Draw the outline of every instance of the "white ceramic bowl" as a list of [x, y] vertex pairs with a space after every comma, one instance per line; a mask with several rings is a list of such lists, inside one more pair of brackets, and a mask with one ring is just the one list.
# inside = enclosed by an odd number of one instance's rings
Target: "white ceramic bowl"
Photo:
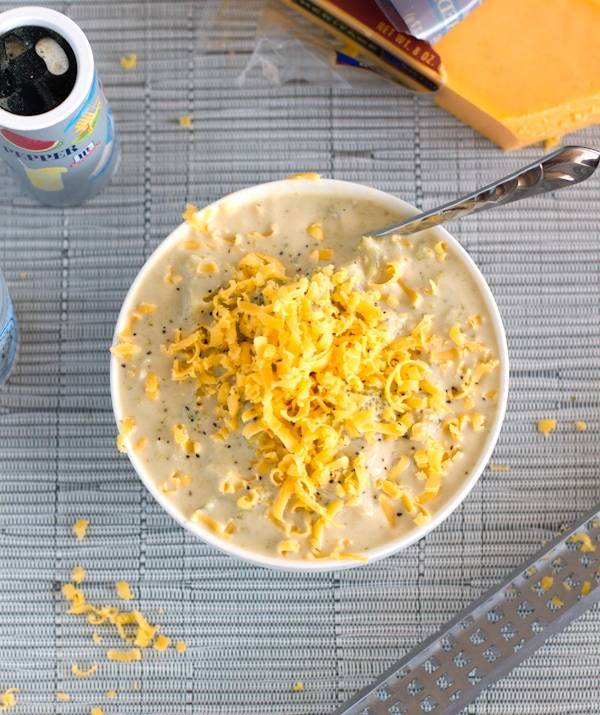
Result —
[[[476, 265], [464, 249], [444, 228], [431, 229], [443, 240], [447, 242], [461, 259], [465, 268], [477, 286], [490, 317], [497, 344], [500, 374], [497, 409], [494, 419], [489, 426], [479, 457], [461, 485], [428, 523], [369, 551], [368, 562], [372, 562], [398, 552], [419, 540], [445, 520], [467, 496], [479, 478], [490, 457], [498, 436], [505, 412], [508, 387], [508, 354], [504, 329], [498, 309], [488, 285]], [[141, 480], [159, 504], [182, 526], [209, 544], [234, 556], [261, 566], [287, 571], [320, 572], [350, 568], [366, 562], [332, 560], [290, 561], [274, 556], [265, 556], [220, 539], [201, 525], [187, 520], [177, 510], [146, 473], [142, 462], [133, 451], [129, 457]], [[413, 206], [396, 197], [367, 186], [338, 180], [326, 179], [315, 181], [297, 179], [272, 182], [243, 189], [223, 198], [229, 202], [256, 202], [275, 189], [279, 192], [295, 192], [302, 191], [331, 193], [349, 198], [372, 200], [400, 216], [409, 216], [418, 212]], [[150, 266], [161, 260], [174, 244], [179, 243], [188, 228], [182, 223], [157, 248], [140, 271], [124, 300], [117, 323], [115, 334], [124, 328], [127, 317], [134, 308], [133, 297]], [[113, 356], [111, 360], [111, 393], [114, 413], [118, 425], [123, 416], [119, 399], [118, 360]]]

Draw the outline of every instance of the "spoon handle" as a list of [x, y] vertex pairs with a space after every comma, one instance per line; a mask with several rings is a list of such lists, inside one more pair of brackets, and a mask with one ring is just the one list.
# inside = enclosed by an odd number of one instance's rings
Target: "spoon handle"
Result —
[[566, 146], [553, 151], [535, 162], [515, 172], [472, 193], [445, 204], [369, 234], [374, 237], [382, 237], [390, 234], [407, 235], [444, 223], [451, 220], [540, 194], [576, 184], [589, 178], [598, 166], [600, 161], [600, 152], [590, 148], [575, 146]]

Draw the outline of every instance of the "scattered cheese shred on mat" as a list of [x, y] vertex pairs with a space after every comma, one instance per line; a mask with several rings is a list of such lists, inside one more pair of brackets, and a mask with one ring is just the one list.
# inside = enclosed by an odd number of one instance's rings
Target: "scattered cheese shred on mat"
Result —
[[537, 426], [538, 431], [546, 436], [550, 433], [556, 429], [557, 423], [556, 419], [549, 418], [545, 418], [538, 421]]
[[106, 691], [105, 696], [109, 699], [115, 699], [117, 696], [117, 691], [113, 689], [109, 689], [111, 690]]
[[579, 420], [575, 422], [575, 426], [578, 431], [583, 432], [587, 430], [587, 423], [583, 420]]
[[129, 662], [134, 661], [138, 661], [142, 659], [142, 654], [140, 648], [133, 648], [129, 649], [111, 649], [107, 650], [106, 655], [107, 659], [113, 661]]
[[86, 571], [81, 565], [77, 565], [72, 568], [71, 574], [71, 581], [78, 584], [84, 581], [86, 577]]
[[298, 681], [293, 685], [292, 690], [295, 692], [300, 692], [304, 691], [305, 687], [303, 682], [302, 681]]
[[136, 53], [130, 53], [129, 55], [121, 57], [119, 61], [120, 65], [123, 69], [128, 71], [136, 68], [138, 59]]
[[[257, 472], [278, 488], [274, 500], [265, 504], [261, 483], [248, 484], [249, 494], [236, 503], [246, 510], [266, 505], [268, 519], [288, 537], [294, 536], [294, 515], [300, 508], [310, 519], [310, 545], [313, 556], [322, 559], [324, 530], [337, 525], [336, 514], [344, 507], [356, 504], [370, 480], [363, 453], [346, 453], [352, 439], [364, 439], [368, 444], [380, 439], [398, 439], [407, 435], [420, 444], [413, 457], [423, 480], [418, 495], [393, 482], [386, 495], [399, 502], [419, 526], [431, 519], [425, 504], [438, 494], [445, 472], [459, 452], [457, 436], [446, 442], [434, 437], [422, 421], [430, 414], [450, 420], [449, 426], [458, 432], [469, 424], [475, 431], [483, 427], [482, 415], [471, 411], [455, 417], [454, 408], [469, 396], [481, 379], [495, 369], [499, 361], [481, 359], [473, 368], [464, 370], [456, 388], [448, 391], [436, 384], [432, 365], [441, 362], [438, 347], [448, 339], [432, 334], [433, 317], [427, 314], [409, 333], [397, 335], [379, 305], [380, 292], [360, 289], [356, 277], [346, 270], [327, 266], [309, 275], [290, 279], [283, 264], [275, 256], [251, 252], [241, 259], [231, 280], [210, 296], [211, 322], [185, 335], [179, 329], [166, 349], [172, 358], [172, 380], [195, 382], [198, 401], [208, 396], [216, 396], [216, 417], [220, 422], [212, 439], [224, 440], [237, 430], [255, 447]], [[222, 536], [228, 527], [198, 510], [193, 518]], [[175, 441], [189, 453], [190, 435], [183, 424], [173, 425]], [[454, 347], [450, 360], [459, 359], [462, 350], [488, 354], [483, 346]], [[344, 549], [334, 549], [329, 558], [359, 558]], [[287, 538], [282, 547], [288, 553], [295, 553]]]
[[57, 700], [62, 702], [66, 702], [70, 701], [71, 698], [69, 693], [62, 691], [58, 691], [54, 693]]
[[14, 707], [17, 703], [16, 693], [19, 692], [17, 688], [7, 688], [4, 692], [0, 693], [0, 712], [8, 711]]
[[510, 466], [505, 464], [499, 463], [489, 463], [488, 466], [491, 472], [506, 472], [510, 471]]
[[72, 663], [71, 668], [71, 672], [74, 676], [82, 678], [89, 677], [95, 673], [98, 669], [99, 665], [96, 663], [92, 664], [89, 668], [82, 668], [76, 663]]
[[90, 712], [90, 715], [104, 715], [104, 713], [103, 709], [97, 706], [95, 707], [93, 707]]
[[[85, 615], [89, 624], [94, 626], [113, 625], [117, 634], [123, 642], [137, 647], [126, 651], [108, 650], [107, 657], [111, 658], [111, 654], [117, 654], [112, 659], [116, 660], [129, 658], [138, 660], [137, 653], [140, 648], [150, 648], [158, 632], [158, 626], [151, 624], [139, 610], [125, 611], [120, 611], [118, 607], [112, 605], [98, 606], [88, 602], [82, 589], [75, 586], [71, 583], [65, 583], [62, 588], [63, 597], [71, 604], [67, 612], [72, 615]], [[101, 638], [94, 632], [93, 638], [95, 642], [100, 642]]]
[[552, 588], [554, 581], [553, 577], [549, 576], [544, 576], [540, 581], [540, 587], [545, 591], [546, 591]]
[[115, 586], [117, 595], [120, 599], [127, 600], [133, 600], [134, 597], [128, 582], [123, 580], [121, 580], [116, 582]]
[[153, 645], [154, 649], [160, 652], [165, 651], [169, 646], [171, 642], [170, 638], [162, 634], [157, 636], [155, 640]]
[[85, 519], [79, 519], [73, 524], [72, 529], [73, 533], [78, 541], [81, 541], [85, 538], [89, 524], [89, 521]]
[[175, 642], [175, 650], [179, 653], [184, 653], [187, 649], [187, 643], [184, 641], [180, 640]]
[[193, 125], [193, 119], [191, 115], [183, 115], [178, 117], [178, 123], [180, 127], [185, 128], [191, 128]]

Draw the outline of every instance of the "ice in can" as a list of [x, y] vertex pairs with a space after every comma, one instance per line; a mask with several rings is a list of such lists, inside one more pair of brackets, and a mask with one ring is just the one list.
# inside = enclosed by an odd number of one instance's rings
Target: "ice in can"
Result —
[[119, 147], [112, 113], [96, 74], [91, 47], [83, 31], [71, 20], [61, 13], [43, 7], [25, 7], [0, 13], [0, 155], [9, 165], [25, 190], [43, 204], [60, 207], [80, 204], [100, 192], [106, 185], [116, 170], [119, 162]]

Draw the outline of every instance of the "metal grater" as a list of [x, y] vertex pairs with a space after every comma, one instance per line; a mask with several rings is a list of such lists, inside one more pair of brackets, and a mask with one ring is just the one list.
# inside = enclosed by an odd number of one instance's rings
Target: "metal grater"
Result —
[[503, 582], [468, 607], [440, 631], [412, 651], [379, 678], [336, 711], [336, 715], [421, 715], [425, 713], [448, 715], [458, 712], [475, 699], [481, 691], [501, 677], [536, 650], [551, 635], [559, 631], [600, 599], [600, 511], [596, 510], [568, 531], [564, 532], [513, 573]]

